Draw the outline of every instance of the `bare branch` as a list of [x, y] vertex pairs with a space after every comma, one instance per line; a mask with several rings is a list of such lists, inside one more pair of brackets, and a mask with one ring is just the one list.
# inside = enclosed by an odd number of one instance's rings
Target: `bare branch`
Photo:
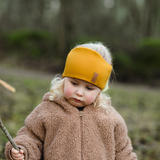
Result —
[[15, 142], [13, 140], [9, 133], [3, 124], [2, 119], [1, 121], [1, 116], [0, 119], [0, 127], [10, 142], [15, 149], [19, 151], [19, 149]]
[[14, 88], [10, 85], [0, 79], [0, 84], [2, 85], [9, 90], [13, 92], [15, 92], [15, 88]]

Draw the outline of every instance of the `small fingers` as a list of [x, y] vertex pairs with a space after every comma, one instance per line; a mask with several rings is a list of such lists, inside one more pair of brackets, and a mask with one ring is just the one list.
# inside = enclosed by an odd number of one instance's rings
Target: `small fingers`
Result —
[[24, 154], [24, 152], [21, 148], [19, 152], [19, 153]]
[[24, 155], [23, 154], [24, 152], [21, 148], [20, 151], [15, 150], [17, 149], [12, 148], [12, 158], [15, 160], [24, 160]]
[[16, 160], [24, 160], [24, 155], [19, 154], [19, 155], [12, 156], [13, 159]]
[[12, 149], [12, 153], [16, 154], [20, 152], [19, 151], [13, 148]]

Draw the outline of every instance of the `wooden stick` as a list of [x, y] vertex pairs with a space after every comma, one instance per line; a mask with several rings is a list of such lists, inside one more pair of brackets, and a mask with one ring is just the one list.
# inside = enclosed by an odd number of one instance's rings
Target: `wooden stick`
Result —
[[13, 92], [15, 92], [15, 88], [12, 87], [12, 86], [0, 79], [0, 84], [2, 85], [9, 90]]
[[15, 142], [13, 140], [9, 133], [3, 124], [2, 119], [1, 121], [1, 116], [0, 119], [0, 127], [10, 142], [12, 144], [13, 148], [14, 148], [19, 151], [19, 149]]

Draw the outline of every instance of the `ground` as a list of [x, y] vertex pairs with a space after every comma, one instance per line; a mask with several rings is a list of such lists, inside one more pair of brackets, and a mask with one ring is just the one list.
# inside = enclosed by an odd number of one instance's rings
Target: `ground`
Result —
[[[122, 115], [127, 124], [129, 137], [131, 138], [134, 150], [137, 154], [139, 160], [160, 160], [160, 134], [159, 136], [160, 128], [160, 109], [159, 111], [160, 103], [160, 97], [159, 99], [160, 92], [160, 88], [153, 88], [149, 86], [138, 85], [128, 84], [121, 84], [114, 82], [109, 85], [110, 87], [106, 94], [110, 95], [113, 107]], [[12, 136], [14, 137], [19, 129], [24, 125], [24, 121], [26, 117], [41, 101], [44, 94], [50, 90], [50, 83], [53, 78], [55, 74], [47, 73], [40, 71], [14, 67], [2, 65], [0, 65], [0, 79], [4, 80], [9, 83], [16, 88], [16, 93], [13, 93], [0, 86], [0, 115], [2, 118], [6, 127], [9, 131]], [[2, 132], [0, 130], [0, 160], [4, 160], [4, 147], [7, 140]]]

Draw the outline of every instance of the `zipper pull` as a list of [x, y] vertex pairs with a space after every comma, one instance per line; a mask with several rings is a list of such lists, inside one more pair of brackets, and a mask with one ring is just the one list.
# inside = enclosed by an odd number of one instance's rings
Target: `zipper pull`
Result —
[[80, 111], [80, 117], [82, 117], [82, 111]]

